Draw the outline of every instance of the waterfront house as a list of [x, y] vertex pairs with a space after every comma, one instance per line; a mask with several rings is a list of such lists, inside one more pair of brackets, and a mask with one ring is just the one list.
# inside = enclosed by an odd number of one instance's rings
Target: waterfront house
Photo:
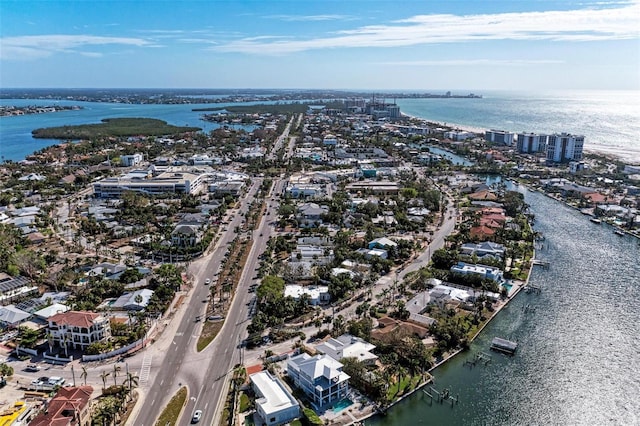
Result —
[[66, 343], [70, 343], [74, 349], [77, 348], [84, 350], [92, 343], [106, 341], [111, 335], [110, 324], [108, 319], [99, 313], [80, 311], [67, 311], [69, 312], [59, 313], [49, 317], [47, 331], [51, 334], [53, 341], [64, 347]]
[[503, 258], [505, 253], [505, 247], [500, 244], [488, 241], [485, 241], [477, 243], [467, 243], [462, 245], [460, 250], [461, 254], [471, 256], [475, 255], [479, 258], [482, 258], [486, 256], [497, 258]]
[[503, 282], [503, 273], [500, 269], [484, 265], [476, 264], [471, 264], [463, 262], [459, 262], [450, 268], [451, 272], [460, 274], [465, 275], [477, 275], [483, 278], [491, 279], [497, 282]]
[[260, 417], [260, 423], [269, 426], [273, 426], [288, 423], [300, 416], [300, 406], [298, 402], [280, 380], [272, 375], [267, 371], [262, 371], [249, 376], [251, 384], [256, 396], [255, 402], [257, 415]]
[[312, 357], [306, 353], [302, 353], [289, 359], [287, 363], [287, 372], [296, 387], [300, 388], [309, 399], [312, 405], [318, 409], [322, 409], [346, 397], [349, 391], [349, 378], [351, 377], [342, 371], [344, 365], [327, 355], [317, 355]]
[[330, 338], [324, 342], [316, 346], [316, 350], [322, 354], [328, 355], [335, 360], [339, 361], [343, 358], [354, 358], [363, 363], [369, 365], [373, 365], [379, 357], [371, 352], [375, 349], [374, 345], [358, 337], [353, 336], [349, 334], [344, 334], [336, 338]]

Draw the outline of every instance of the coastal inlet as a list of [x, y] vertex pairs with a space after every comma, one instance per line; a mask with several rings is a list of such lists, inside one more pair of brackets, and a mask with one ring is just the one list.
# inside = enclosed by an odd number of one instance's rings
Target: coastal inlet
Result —
[[[440, 391], [446, 388], [454, 395], [459, 395], [459, 404], [430, 404], [430, 398], [420, 391], [389, 410], [386, 416], [367, 420], [366, 425], [557, 425], [635, 425], [640, 424], [640, 378], [635, 367], [640, 364], [640, 246], [635, 238], [616, 236], [608, 225], [595, 227], [586, 216], [540, 193], [534, 193], [520, 187], [536, 218], [536, 230], [543, 233], [545, 240], [536, 257], [550, 263], [548, 268], [534, 267], [530, 283], [542, 290], [519, 294], [498, 315], [472, 344], [469, 351], [461, 354], [434, 371], [434, 387]], [[488, 351], [495, 335], [519, 342], [517, 352], [511, 356]], [[491, 356], [491, 362], [470, 363], [483, 352]]]

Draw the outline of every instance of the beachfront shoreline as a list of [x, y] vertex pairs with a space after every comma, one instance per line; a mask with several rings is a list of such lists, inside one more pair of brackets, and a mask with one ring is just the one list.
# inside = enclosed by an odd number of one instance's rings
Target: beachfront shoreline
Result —
[[[631, 165], [640, 165], [640, 149], [636, 150], [632, 148], [620, 146], [608, 146], [594, 143], [591, 140], [583, 149], [585, 153], [607, 157], [613, 161], [622, 161]], [[490, 129], [463, 124], [437, 121], [404, 113], [402, 115], [411, 119], [418, 120], [426, 124], [462, 131], [483, 135]]]

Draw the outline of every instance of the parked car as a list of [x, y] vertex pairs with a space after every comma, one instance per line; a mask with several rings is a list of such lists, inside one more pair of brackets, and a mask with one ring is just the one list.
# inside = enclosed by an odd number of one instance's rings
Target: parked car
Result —
[[64, 384], [65, 380], [65, 379], [60, 377], [54, 376], [53, 376], [49, 378], [48, 383], [50, 386], [54, 386], [58, 385], [61, 386]]
[[192, 423], [197, 423], [201, 420], [202, 414], [202, 410], [196, 410], [193, 415], [191, 422]]
[[25, 367], [25, 371], [30, 372], [36, 372], [41, 370], [41, 368], [39, 365], [35, 364], [29, 364]]

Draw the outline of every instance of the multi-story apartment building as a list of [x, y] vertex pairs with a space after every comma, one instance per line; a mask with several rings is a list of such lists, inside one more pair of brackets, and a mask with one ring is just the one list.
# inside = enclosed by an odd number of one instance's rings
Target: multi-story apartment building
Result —
[[521, 153], [528, 153], [543, 152], [546, 148], [548, 137], [547, 135], [544, 135], [532, 133], [523, 133], [517, 133], [517, 151]]
[[485, 140], [489, 142], [496, 143], [509, 146], [513, 145], [514, 139], [514, 133], [502, 130], [489, 130], [485, 132]]
[[549, 135], [548, 139], [546, 152], [547, 154], [546, 158], [547, 162], [553, 162], [557, 163], [575, 161], [579, 161], [583, 159], [584, 136], [563, 133], [559, 134]]
[[63, 347], [67, 344], [75, 349], [79, 348], [83, 350], [91, 344], [95, 342], [99, 342], [107, 340], [111, 336], [110, 324], [107, 318], [98, 313], [78, 311], [70, 311], [61, 313], [49, 317], [47, 331], [52, 337], [53, 341]]
[[289, 376], [293, 381], [294, 385], [302, 389], [316, 408], [326, 407], [346, 397], [349, 391], [348, 379], [351, 377], [342, 371], [344, 365], [327, 355], [317, 355], [312, 357], [305, 353], [289, 358], [287, 365], [287, 372]]

